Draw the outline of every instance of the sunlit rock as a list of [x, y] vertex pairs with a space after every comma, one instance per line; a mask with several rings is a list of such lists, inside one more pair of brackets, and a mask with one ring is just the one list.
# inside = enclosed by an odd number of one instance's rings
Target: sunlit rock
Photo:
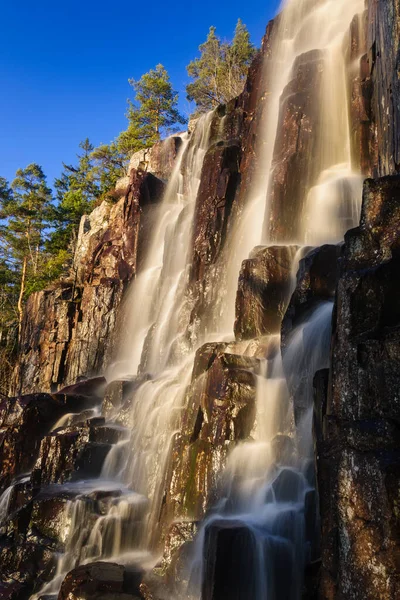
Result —
[[293, 275], [292, 270], [293, 261], [297, 251], [298, 246], [272, 246], [263, 248], [258, 246], [253, 250], [249, 258], [243, 262], [239, 278], [236, 300], [236, 307], [235, 334], [238, 339], [248, 339], [279, 333], [282, 320], [288, 304]]

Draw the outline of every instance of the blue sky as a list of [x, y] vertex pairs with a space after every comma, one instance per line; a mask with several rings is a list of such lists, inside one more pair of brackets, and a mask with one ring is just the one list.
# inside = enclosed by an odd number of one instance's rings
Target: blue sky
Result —
[[180, 92], [180, 108], [184, 112], [189, 110], [183, 89], [188, 81], [185, 67], [197, 54], [198, 45], [204, 41], [210, 25], [215, 25], [221, 38], [231, 38], [238, 16], [248, 25], [254, 43], [259, 45], [267, 23], [277, 11], [280, 0], [201, 0], [197, 3], [188, 3], [177, 0], [173, 3], [154, 0], [150, 3], [124, 0], [68, 0], [61, 2], [54, 0], [3, 0], [1, 12], [3, 25], [0, 43], [0, 175], [12, 180], [17, 169], [35, 161], [43, 167], [50, 183], [61, 173], [62, 161], [73, 164], [80, 140], [89, 137], [93, 144], [108, 142], [126, 127], [125, 108], [131, 89], [127, 81], [130, 76], [136, 79], [160, 62], [168, 69], [174, 88]]

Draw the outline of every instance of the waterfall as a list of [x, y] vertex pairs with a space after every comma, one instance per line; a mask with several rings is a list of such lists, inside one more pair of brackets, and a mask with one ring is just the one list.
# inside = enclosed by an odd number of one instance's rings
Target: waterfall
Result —
[[[162, 203], [156, 211], [145, 263], [129, 291], [127, 321], [121, 352], [107, 374], [108, 380], [138, 380], [133, 402], [124, 419], [129, 436], [114, 446], [104, 465], [102, 475], [90, 490], [81, 486], [77, 498], [69, 503], [65, 514], [66, 550], [58, 565], [57, 576], [39, 594], [55, 593], [65, 573], [75, 565], [103, 558], [126, 564], [135, 560], [149, 567], [159, 559], [151, 553], [157, 546], [157, 521], [163, 501], [165, 483], [174, 439], [180, 428], [196, 351], [205, 342], [232, 340], [238, 276], [242, 262], [258, 244], [296, 244], [291, 272], [296, 273], [299, 259], [308, 252], [305, 246], [340, 242], [346, 230], [358, 224], [362, 181], [351, 162], [347, 92], [342, 44], [353, 16], [363, 10], [363, 0], [288, 0], [283, 6], [273, 35], [272, 60], [266, 60], [269, 85], [268, 96], [258, 135], [258, 164], [243, 212], [231, 226], [219, 263], [226, 276], [223, 287], [216, 278], [211, 284], [218, 292], [218, 302], [207, 305], [202, 317], [207, 324], [191, 332], [189, 278], [193, 222], [204, 157], [214, 136], [223, 135], [224, 123], [211, 133], [214, 112], [200, 117], [190, 138], [186, 133]], [[222, 600], [227, 591], [222, 573], [227, 567], [220, 545], [229, 550], [231, 561], [250, 573], [246, 580], [231, 572], [231, 589], [236, 588], [236, 599], [298, 600], [301, 596], [304, 566], [315, 558], [317, 542], [316, 525], [310, 527], [316, 505], [311, 456], [311, 410], [312, 377], [317, 369], [328, 366], [332, 302], [319, 305], [292, 333], [282, 358], [280, 350], [263, 359], [255, 373], [257, 381], [256, 420], [250, 439], [238, 444], [229, 454], [221, 478], [219, 501], [210, 508], [197, 536], [189, 571], [190, 586], [182, 592], [196, 598]], [[285, 107], [292, 96], [291, 80], [311, 63], [319, 86], [309, 93], [318, 128], [313, 142], [316, 153], [308, 157], [302, 172], [304, 191], [299, 192], [290, 230], [277, 225], [281, 206], [276, 207], [280, 191], [274, 188], [279, 175]], [[309, 410], [298, 427], [302, 443], [297, 444], [291, 400], [291, 379], [302, 379]], [[88, 495], [103, 489], [118, 491], [103, 515], [93, 522]], [[273, 335], [268, 342], [278, 349], [281, 336]], [[214, 592], [208, 588], [213, 580]]]

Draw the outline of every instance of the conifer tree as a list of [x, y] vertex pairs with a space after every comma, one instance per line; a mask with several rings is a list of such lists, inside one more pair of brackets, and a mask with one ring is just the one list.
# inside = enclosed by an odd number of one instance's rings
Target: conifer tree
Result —
[[150, 146], [160, 140], [161, 135], [172, 132], [175, 124], [185, 124], [186, 120], [177, 110], [178, 94], [173, 90], [167, 70], [159, 63], [155, 68], [146, 73], [137, 81], [129, 79], [130, 84], [136, 93], [133, 102], [129, 100], [127, 116], [129, 124], [127, 130], [121, 133], [117, 139], [118, 150], [123, 154], [130, 155], [134, 152]]
[[185, 124], [186, 120], [177, 110], [178, 94], [173, 90], [168, 73], [160, 63], [153, 69], [146, 73], [137, 81], [129, 78], [129, 82], [135, 93], [134, 101], [128, 101], [128, 108], [127, 112], [128, 126], [126, 130], [120, 133], [116, 140], [108, 144], [102, 144], [91, 153], [91, 157], [95, 164], [93, 171], [96, 177], [103, 195], [113, 188], [118, 178], [126, 175], [130, 157], [135, 152], [151, 146], [158, 141], [162, 136], [174, 132], [176, 124]]
[[50, 225], [52, 209], [52, 197], [51, 190], [47, 187], [46, 178], [41, 167], [34, 163], [29, 165], [24, 169], [19, 169], [10, 187], [6, 187], [2, 180], [0, 204], [1, 235], [2, 245], [8, 249], [8, 259], [6, 264], [15, 274], [18, 279], [18, 298], [17, 307], [19, 318], [19, 328], [21, 324], [23, 308], [23, 299], [26, 292], [34, 289], [35, 282], [42, 276], [41, 269], [44, 257], [42, 253], [46, 236], [46, 230]]
[[56, 227], [47, 243], [47, 249], [54, 254], [66, 249], [70, 243], [75, 244], [80, 221], [82, 216], [92, 210], [96, 199], [100, 193], [100, 187], [96, 179], [92, 155], [94, 147], [87, 138], [80, 143], [79, 147], [83, 152], [77, 155], [78, 162], [76, 166], [63, 163], [64, 170], [59, 178], [55, 179], [54, 186], [56, 191], [57, 205], [53, 210], [53, 220]]
[[236, 26], [234, 38], [231, 43], [223, 42], [217, 37], [215, 27], [210, 27], [206, 41], [199, 46], [200, 57], [190, 62], [187, 68], [188, 74], [194, 81], [187, 85], [186, 90], [188, 99], [196, 103], [197, 112], [207, 111], [222, 103], [227, 102], [242, 92], [249, 65], [255, 53], [255, 48], [251, 42], [249, 32], [245, 26], [239, 18]]

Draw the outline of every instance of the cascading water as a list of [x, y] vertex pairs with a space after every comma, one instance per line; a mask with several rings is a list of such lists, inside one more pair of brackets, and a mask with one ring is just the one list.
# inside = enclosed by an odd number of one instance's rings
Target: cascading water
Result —
[[[313, 178], [296, 217], [300, 234], [290, 242], [302, 246], [341, 241], [344, 231], [358, 223], [361, 179], [351, 166], [343, 39], [353, 16], [363, 10], [363, 0], [287, 0], [279, 17], [272, 50], [274, 61], [268, 65], [269, 99], [261, 124], [258, 168], [241, 219], [232, 225], [220, 261], [226, 272], [226, 285], [216, 306], [209, 304], [203, 318], [214, 325], [212, 335], [192, 336], [187, 334], [188, 319], [185, 313], [193, 216], [204, 156], [209, 146], [212, 112], [200, 119], [191, 137], [183, 136], [183, 144], [157, 217], [145, 263], [130, 291], [130, 312], [123, 350], [108, 374], [108, 379], [132, 379], [138, 371], [144, 379], [138, 385], [130, 413], [126, 417], [127, 437], [113, 447], [104, 465], [101, 479], [89, 486], [80, 484], [78, 497], [71, 501], [65, 513], [66, 552], [59, 562], [56, 579], [40, 592], [54, 594], [67, 570], [80, 563], [100, 559], [151, 564], [152, 558], [147, 551], [156, 539], [156, 522], [163, 499], [165, 480], [173, 437], [179, 426], [192, 371], [195, 351], [202, 343], [232, 337], [237, 280], [241, 264], [255, 246], [270, 243], [270, 192], [274, 174], [274, 147], [280, 116], [280, 102], [299, 56], [316, 49], [321, 52], [323, 68], [322, 84], [314, 100], [319, 116], [318, 155], [308, 157], [313, 163]], [[220, 501], [211, 509], [197, 536], [188, 593], [195, 597], [219, 599], [227, 597], [224, 580], [215, 574], [225, 568], [227, 559], [217, 549], [222, 538], [230, 549], [231, 568], [238, 560], [250, 572], [245, 585], [232, 573], [231, 590], [236, 586], [236, 598], [295, 600], [301, 596], [304, 565], [315, 557], [316, 529], [312, 516], [316, 502], [310, 463], [310, 410], [298, 427], [305, 442], [297, 448], [290, 394], [291, 378], [305, 378], [305, 393], [310, 395], [313, 372], [327, 365], [332, 303], [318, 305], [316, 309], [292, 334], [282, 361], [278, 336], [271, 336], [269, 343], [276, 350], [261, 363], [257, 376], [257, 414], [252, 439], [239, 445], [230, 453], [221, 480]], [[91, 495], [99, 490], [119, 492], [111, 495], [100, 518], [91, 516]], [[293, 270], [304, 252], [301, 248], [294, 257]], [[211, 595], [208, 582], [214, 581]], [[206, 560], [214, 551], [214, 561]], [[266, 228], [262, 224], [264, 212]]]

